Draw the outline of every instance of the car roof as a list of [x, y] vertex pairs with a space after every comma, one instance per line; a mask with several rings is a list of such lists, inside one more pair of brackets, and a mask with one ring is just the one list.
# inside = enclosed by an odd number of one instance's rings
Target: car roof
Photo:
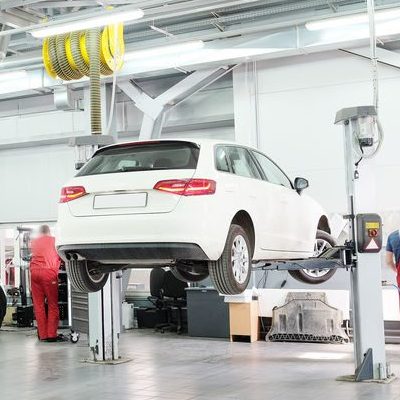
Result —
[[[223, 144], [236, 145], [243, 146], [238, 142], [221, 139], [201, 138], [164, 138], [162, 139], [141, 140], [133, 141], [116, 143], [106, 146], [102, 147], [94, 153], [102, 152], [107, 149], [139, 144], [149, 144], [153, 142], [157, 143], [162, 142], [185, 142], [194, 143], [200, 145], [206, 145]], [[251, 147], [252, 146], [243, 145], [247, 147]]]

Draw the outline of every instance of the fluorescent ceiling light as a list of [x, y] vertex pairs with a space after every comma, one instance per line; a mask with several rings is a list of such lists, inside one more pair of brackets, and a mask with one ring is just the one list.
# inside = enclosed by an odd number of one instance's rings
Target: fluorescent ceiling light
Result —
[[[337, 28], [348, 27], [355, 25], [368, 23], [369, 18], [367, 13], [361, 13], [347, 16], [330, 18], [325, 19], [316, 21], [309, 22], [305, 24], [306, 29], [310, 31], [318, 31], [320, 30]], [[376, 22], [386, 22], [400, 18], [400, 8], [395, 9], [378, 11], [375, 14], [375, 18]], [[400, 21], [396, 21], [397, 24]]]
[[76, 31], [81, 30], [85, 30], [98, 27], [136, 20], [143, 18], [144, 14], [143, 10], [137, 9], [138, 10], [105, 13], [101, 15], [79, 20], [67, 22], [54, 23], [42, 28], [33, 29], [29, 33], [36, 38], [43, 38], [52, 36]]
[[19, 70], [15, 71], [5, 72], [0, 72], [0, 82], [3, 82], [11, 80], [22, 79], [27, 77], [27, 71], [25, 70]]
[[156, 57], [166, 55], [197, 50], [203, 48], [205, 44], [202, 40], [197, 40], [176, 44], [164, 46], [156, 47], [144, 50], [132, 51], [125, 54], [124, 58], [126, 61], [139, 59]]

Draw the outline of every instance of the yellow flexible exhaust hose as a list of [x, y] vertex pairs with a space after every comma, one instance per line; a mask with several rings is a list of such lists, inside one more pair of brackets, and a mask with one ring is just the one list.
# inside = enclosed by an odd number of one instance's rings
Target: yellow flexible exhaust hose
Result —
[[[80, 79], [84, 76], [90, 76], [90, 60], [87, 42], [88, 31], [79, 31], [43, 39], [42, 55], [45, 68], [48, 75], [54, 79], [59, 78], [67, 81]], [[123, 65], [123, 57], [125, 50], [124, 37], [124, 28], [123, 24], [118, 24], [105, 27], [100, 31], [100, 71], [101, 75], [108, 76], [121, 69]]]
[[46, 38], [43, 43], [42, 53], [45, 69], [48, 75], [53, 78], [59, 78], [66, 81], [77, 80], [87, 75], [90, 79], [91, 134], [102, 134], [101, 97], [101, 84], [100, 79], [102, 75], [109, 76], [123, 67], [123, 56], [125, 49], [123, 37], [123, 23], [103, 28], [95, 28], [85, 31], [78, 31]]
[[67, 51], [67, 39], [70, 34], [60, 35], [56, 36], [56, 51], [58, 63], [63, 73], [68, 79], [66, 80], [74, 80], [82, 78], [83, 74], [78, 70], [73, 67], [74, 63], [71, 65], [68, 58]]
[[87, 47], [90, 63], [89, 69], [90, 85], [90, 95], [91, 117], [91, 134], [102, 134], [101, 102], [100, 64], [100, 55], [101, 33], [99, 28], [94, 28], [89, 30], [86, 34]]

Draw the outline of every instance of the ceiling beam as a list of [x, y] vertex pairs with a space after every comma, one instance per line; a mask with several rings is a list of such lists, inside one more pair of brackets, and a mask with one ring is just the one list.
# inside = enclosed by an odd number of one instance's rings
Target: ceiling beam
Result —
[[[50, 1], [46, 1], [40, 0], [40, 1], [29, 7], [34, 8], [49, 8], [47, 9], [56, 8], [84, 7], [95, 7], [101, 5], [101, 1], [89, 0], [66, 0]], [[103, 2], [109, 5], [136, 5], [139, 7], [143, 7], [152, 2], [150, 1], [126, 0], [108, 0]], [[156, 2], [161, 4], [165, 3], [165, 0]], [[151, 4], [148, 6], [152, 6]]]
[[[239, 5], [246, 3], [254, 3], [260, 0], [186, 0], [188, 1], [170, 0], [168, 7], [165, 4], [165, 0], [144, 0], [140, 1], [136, 0], [134, 3], [109, 10], [91, 10], [91, 16], [97, 16], [110, 15], [134, 9], [141, 6], [147, 10], [143, 19], [132, 21], [128, 21], [126, 25], [151, 22], [162, 20], [174, 17], [180, 17], [195, 14], [207, 12], [223, 7], [229, 7]], [[29, 30], [51, 26], [58, 23], [66, 23], [74, 21], [81, 21], [86, 19], [89, 14], [84, 12], [76, 12], [69, 17], [57, 19], [57, 21], [51, 21], [40, 24], [0, 32], [0, 36], [8, 36], [26, 32]], [[11, 1], [9, 0], [0, 0], [0, 1]], [[151, 4], [153, 8], [148, 8]]]
[[[388, 50], [381, 48], [377, 48], [377, 52], [378, 62], [395, 68], [400, 69], [400, 56], [398, 53]], [[370, 48], [366, 47], [360, 47], [362, 48], [340, 49], [343, 51], [355, 55], [368, 59], [372, 58], [371, 57], [371, 52]]]
[[17, 28], [26, 27], [32, 24], [39, 22], [39, 18], [36, 17], [31, 14], [26, 13], [21, 10], [12, 10], [8, 11], [0, 11], [0, 23], [9, 26], [13, 28]]
[[[119, 73], [118, 78], [119, 83], [132, 78], [137, 78], [151, 74], [160, 75], [179, 67], [190, 71], [226, 65], [238, 64], [250, 60], [268, 60], [340, 49], [345, 48], [349, 49], [368, 45], [368, 38], [354, 40], [342, 39], [338, 42], [325, 41], [323, 34], [308, 31], [303, 27], [294, 30], [292, 26], [268, 33], [262, 32], [252, 35], [225, 39], [206, 43], [205, 47], [187, 55], [167, 54], [157, 57], [141, 58], [137, 60], [127, 61]], [[52, 88], [65, 83], [49, 78], [43, 71], [42, 61], [40, 53], [36, 53], [30, 62], [26, 56], [7, 57], [0, 65], [0, 71], [14, 70], [22, 67], [27, 69], [28, 78], [9, 82], [0, 82], [0, 98], [21, 96], [21, 93], [47, 88]], [[79, 88], [88, 84], [87, 78], [69, 84]], [[134, 52], [138, 48], [129, 44], [126, 52]], [[105, 81], [111, 78], [104, 78]], [[390, 64], [394, 63], [393, 59]]]
[[26, 6], [43, 1], [44, 0], [0, 0], [0, 9], [3, 10], [19, 7]]

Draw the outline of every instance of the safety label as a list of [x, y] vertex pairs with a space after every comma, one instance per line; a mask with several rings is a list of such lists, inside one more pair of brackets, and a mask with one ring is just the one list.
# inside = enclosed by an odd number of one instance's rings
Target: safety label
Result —
[[378, 250], [380, 249], [374, 238], [372, 238], [368, 245], [365, 248], [365, 250]]

